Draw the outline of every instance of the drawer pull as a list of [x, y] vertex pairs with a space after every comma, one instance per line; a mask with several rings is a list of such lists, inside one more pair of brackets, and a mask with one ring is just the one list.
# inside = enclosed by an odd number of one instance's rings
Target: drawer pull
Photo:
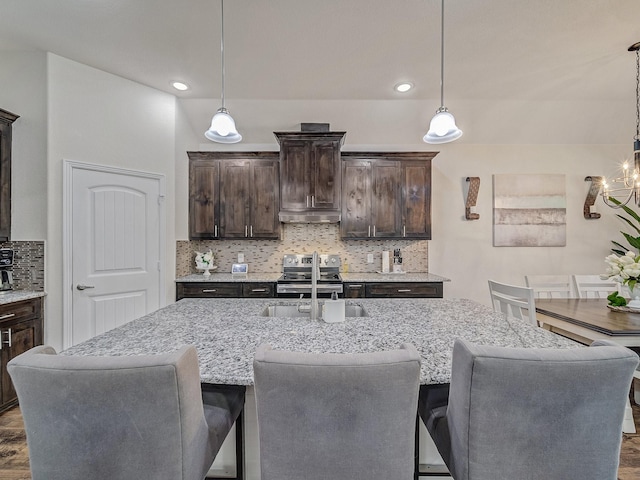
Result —
[[362, 288], [362, 284], [352, 284], [347, 287], [350, 289], [357, 289]]
[[400, 293], [405, 293], [410, 292], [413, 290], [409, 289], [398, 289], [397, 292]]
[[218, 290], [214, 289], [204, 289], [203, 288], [202, 293], [214, 293]]
[[259, 289], [252, 289], [251, 291], [255, 293], [262, 293], [267, 292], [267, 289], [263, 288]]
[[11, 314], [7, 314], [0, 316], [0, 320], [3, 320], [14, 317], [17, 314], [13, 313], [9, 313]]

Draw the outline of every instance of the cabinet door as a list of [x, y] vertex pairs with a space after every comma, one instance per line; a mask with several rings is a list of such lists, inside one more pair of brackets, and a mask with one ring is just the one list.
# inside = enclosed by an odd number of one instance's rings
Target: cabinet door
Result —
[[189, 239], [209, 239], [218, 238], [219, 234], [219, 190], [219, 162], [204, 160], [191, 160], [189, 166]]
[[30, 321], [11, 325], [11, 326], [0, 328], [0, 339], [3, 343], [2, 347], [2, 405], [17, 399], [17, 394], [6, 369], [6, 365], [10, 360], [32, 348], [38, 344], [37, 339], [37, 320]]
[[398, 162], [378, 160], [372, 163], [372, 196], [371, 217], [372, 229], [371, 236], [377, 238], [397, 238], [401, 236], [400, 223], [400, 211], [399, 207], [400, 199], [400, 171]]
[[251, 163], [248, 161], [221, 161], [220, 164], [220, 236], [223, 238], [244, 238], [249, 236], [249, 229], [250, 227], [249, 216], [250, 177]]
[[250, 236], [256, 238], [279, 238], [281, 225], [278, 218], [279, 199], [278, 182], [279, 170], [277, 161], [265, 160], [258, 160], [253, 162], [251, 174], [251, 189], [249, 210], [250, 212]]
[[431, 163], [430, 162], [403, 162], [402, 171], [402, 233], [404, 237], [411, 238], [431, 239]]
[[370, 236], [371, 216], [371, 162], [367, 161], [352, 160], [348, 160], [343, 163], [342, 192], [342, 216], [340, 228], [342, 238], [366, 238]]
[[315, 209], [336, 210], [340, 210], [340, 194], [341, 176], [339, 147], [339, 142], [335, 141], [313, 141], [311, 144], [311, 151], [313, 170], [311, 207]]
[[280, 171], [281, 187], [281, 210], [305, 210], [311, 207], [311, 187], [313, 170], [311, 164], [310, 145], [308, 141], [287, 140], [281, 142], [280, 151], [280, 159], [281, 167]]

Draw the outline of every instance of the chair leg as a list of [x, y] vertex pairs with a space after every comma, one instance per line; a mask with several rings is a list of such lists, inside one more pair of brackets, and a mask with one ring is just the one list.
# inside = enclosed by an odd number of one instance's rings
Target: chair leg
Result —
[[244, 407], [240, 412], [235, 422], [235, 432], [236, 436], [235, 441], [236, 471], [236, 477], [208, 476], [204, 480], [244, 480], [244, 460], [245, 456], [244, 445], [244, 421], [243, 417], [244, 413]]

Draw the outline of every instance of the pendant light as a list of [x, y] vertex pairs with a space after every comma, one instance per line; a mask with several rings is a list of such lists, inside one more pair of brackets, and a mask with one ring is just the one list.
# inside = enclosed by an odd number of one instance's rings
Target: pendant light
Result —
[[205, 137], [212, 141], [220, 143], [236, 143], [241, 141], [242, 137], [238, 132], [236, 128], [235, 122], [225, 107], [225, 67], [224, 44], [224, 0], [221, 0], [221, 67], [222, 77], [221, 106], [212, 119], [211, 125], [205, 133]]
[[424, 142], [432, 144], [438, 144], [451, 142], [461, 137], [463, 133], [456, 125], [454, 116], [448, 110], [444, 105], [444, 0], [442, 0], [441, 5], [441, 80], [440, 85], [441, 89], [441, 105], [432, 119], [430, 123], [429, 130], [423, 138]]
[[631, 169], [627, 161], [623, 166], [623, 176], [608, 181], [603, 178], [602, 183], [602, 197], [605, 204], [610, 207], [616, 209], [628, 204], [633, 197], [635, 204], [640, 205], [640, 41], [628, 47], [628, 51], [635, 52], [636, 58], [636, 129], [634, 139], [634, 163]]

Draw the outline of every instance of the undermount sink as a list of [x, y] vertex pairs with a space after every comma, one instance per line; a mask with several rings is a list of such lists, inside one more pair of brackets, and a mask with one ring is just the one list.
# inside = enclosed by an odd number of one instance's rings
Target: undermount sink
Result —
[[[303, 317], [310, 318], [310, 311], [299, 311], [299, 305], [268, 305], [261, 311], [260, 315], [267, 317]], [[368, 315], [364, 308], [360, 305], [345, 305], [345, 317], [366, 317]], [[322, 312], [322, 302], [319, 305], [319, 313]], [[309, 304], [301, 304], [305, 306]]]

